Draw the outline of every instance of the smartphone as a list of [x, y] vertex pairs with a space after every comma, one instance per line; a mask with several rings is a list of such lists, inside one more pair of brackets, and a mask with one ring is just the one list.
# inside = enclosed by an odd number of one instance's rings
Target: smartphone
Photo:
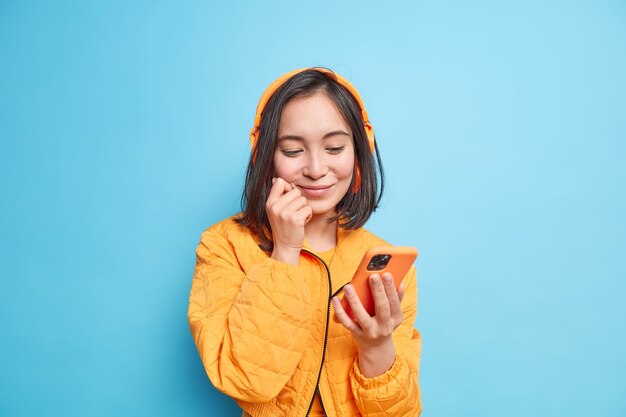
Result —
[[[389, 271], [393, 276], [395, 288], [398, 288], [418, 255], [417, 249], [413, 247], [389, 246], [380, 246], [371, 248], [366, 252], [359, 265], [350, 283], [354, 288], [359, 298], [365, 309], [371, 317], [375, 315], [375, 304], [371, 291], [369, 281], [369, 276], [374, 273], [382, 274]], [[354, 319], [353, 312], [344, 293], [341, 298], [341, 302], [342, 306], [348, 315]]]

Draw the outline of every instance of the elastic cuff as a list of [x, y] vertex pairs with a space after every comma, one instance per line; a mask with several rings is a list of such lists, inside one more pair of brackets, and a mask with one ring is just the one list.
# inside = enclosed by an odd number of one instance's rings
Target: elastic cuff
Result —
[[367, 390], [377, 388], [388, 383], [396, 378], [400, 372], [402, 367], [402, 362], [397, 353], [396, 353], [392, 367], [389, 370], [382, 374], [374, 377], [367, 377], [362, 374], [358, 366], [358, 357], [353, 364], [352, 371], [355, 381], [363, 388]]
[[291, 277], [300, 275], [300, 270], [299, 266], [292, 265], [268, 257], [260, 263], [252, 266], [247, 274], [250, 281], [257, 282], [263, 280], [263, 277], [267, 277], [274, 273], [284, 273]]
[[273, 269], [279, 270], [292, 273], [296, 273], [300, 267], [295, 265], [289, 264], [269, 257], [263, 261], [262, 265], [269, 267]]

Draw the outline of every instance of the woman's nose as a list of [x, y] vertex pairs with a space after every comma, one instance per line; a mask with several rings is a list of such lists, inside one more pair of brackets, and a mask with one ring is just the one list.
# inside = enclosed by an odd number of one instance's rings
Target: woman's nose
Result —
[[328, 165], [323, 155], [318, 155], [310, 154], [307, 160], [303, 170], [303, 175], [304, 175], [313, 179], [318, 179], [324, 176], [328, 171]]

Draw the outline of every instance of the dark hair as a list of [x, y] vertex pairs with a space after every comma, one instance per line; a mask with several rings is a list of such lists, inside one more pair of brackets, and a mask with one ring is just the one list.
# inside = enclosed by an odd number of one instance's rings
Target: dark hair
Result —
[[289, 101], [298, 97], [309, 97], [321, 92], [333, 102], [352, 131], [356, 163], [360, 172], [361, 182], [357, 193], [352, 193], [355, 180], [354, 174], [349, 190], [337, 205], [337, 215], [328, 221], [338, 220], [339, 227], [347, 229], [356, 229], [363, 226], [378, 206], [384, 189], [384, 173], [377, 145], [375, 145], [375, 158], [371, 153], [359, 106], [348, 90], [338, 83], [333, 72], [329, 73], [312, 69], [308, 69], [293, 76], [278, 88], [268, 101], [262, 114], [258, 140], [251, 154], [247, 170], [244, 190], [241, 198], [242, 214], [237, 218], [237, 222], [246, 226], [258, 237], [262, 250], [271, 251], [273, 246], [271, 230], [265, 207], [266, 201], [272, 186], [272, 179], [274, 171], [274, 156], [278, 143], [278, 134], [281, 117], [284, 108]]

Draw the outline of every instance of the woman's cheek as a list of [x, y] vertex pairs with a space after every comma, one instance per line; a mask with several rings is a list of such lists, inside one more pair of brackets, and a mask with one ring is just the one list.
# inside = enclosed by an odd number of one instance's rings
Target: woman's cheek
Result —
[[295, 162], [294, 158], [288, 158], [281, 155], [277, 155], [274, 160], [274, 175], [283, 179], [288, 182], [292, 182], [295, 178], [298, 171], [298, 167]]
[[351, 177], [353, 173], [354, 167], [354, 157], [350, 155], [350, 156], [347, 155], [341, 162], [337, 167], [336, 171], [338, 177], [343, 178]]

